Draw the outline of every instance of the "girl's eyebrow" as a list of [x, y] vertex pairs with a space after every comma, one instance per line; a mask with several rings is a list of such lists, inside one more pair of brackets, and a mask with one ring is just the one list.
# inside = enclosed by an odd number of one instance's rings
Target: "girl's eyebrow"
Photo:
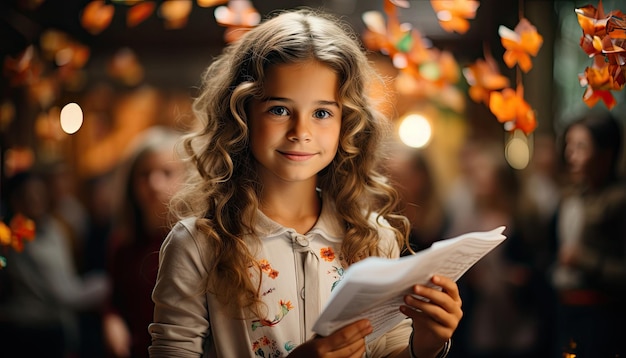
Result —
[[[324, 106], [334, 106], [338, 108], [340, 107], [338, 102], [334, 101], [324, 100], [317, 100], [316, 104]], [[290, 99], [281, 97], [266, 97], [268, 98], [264, 98], [260, 101], [265, 102], [273, 101], [286, 102], [293, 102]]]

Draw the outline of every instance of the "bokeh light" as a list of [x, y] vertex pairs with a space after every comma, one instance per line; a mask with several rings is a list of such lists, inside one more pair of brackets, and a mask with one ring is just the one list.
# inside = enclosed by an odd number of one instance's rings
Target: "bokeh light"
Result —
[[505, 156], [507, 161], [511, 167], [518, 170], [522, 170], [528, 166], [530, 159], [530, 149], [528, 145], [528, 141], [524, 134], [519, 131], [515, 131], [514, 135], [510, 139], [506, 144], [505, 151]]
[[401, 121], [398, 131], [399, 136], [402, 142], [408, 146], [416, 148], [420, 148], [426, 146], [431, 139], [432, 131], [431, 126], [427, 118], [419, 114], [410, 114]]
[[69, 103], [63, 107], [60, 113], [60, 121], [61, 127], [65, 133], [69, 134], [73, 134], [77, 132], [81, 127], [83, 123], [83, 113], [81, 107], [76, 103]]

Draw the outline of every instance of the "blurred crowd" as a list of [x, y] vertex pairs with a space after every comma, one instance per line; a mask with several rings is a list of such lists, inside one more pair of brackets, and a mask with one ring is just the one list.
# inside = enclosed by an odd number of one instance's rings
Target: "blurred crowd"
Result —
[[[621, 178], [622, 124], [605, 112], [573, 121], [560, 134], [534, 134], [530, 165], [524, 170], [513, 170], [505, 160], [502, 142], [468, 138], [455, 158], [438, 158], [425, 150], [396, 145], [384, 169], [402, 197], [401, 212], [411, 220], [410, 248], [415, 252], [429, 247], [433, 242], [471, 231], [485, 231], [504, 225], [507, 240], [481, 260], [459, 280], [465, 314], [453, 340], [452, 358], [562, 357], [565, 351], [580, 357], [613, 357], [624, 354], [623, 332], [619, 327], [626, 317], [626, 219], [626, 186]], [[152, 127], [136, 138], [115, 170], [73, 187], [72, 169], [67, 163], [57, 162], [12, 176], [3, 192], [3, 220], [20, 213], [36, 221], [36, 239], [25, 243], [24, 252], [8, 252], [6, 267], [0, 271], [0, 357], [146, 357], [150, 338], [147, 327], [152, 318], [153, 304], [150, 297], [158, 266], [158, 251], [170, 225], [166, 203], [181, 184], [184, 176], [183, 164], [175, 155], [175, 145], [181, 134], [164, 127]], [[441, 188], [432, 160], [456, 160], [460, 174], [449, 187]]]
[[433, 160], [441, 160], [427, 151], [400, 146], [387, 164], [388, 173], [403, 197], [402, 212], [412, 221], [411, 246], [416, 251], [427, 248], [435, 241], [474, 231], [489, 231], [504, 224], [507, 239], [475, 265], [458, 281], [463, 301], [464, 316], [453, 340], [452, 357], [476, 358], [569, 357], [626, 357], [625, 335], [622, 325], [626, 318], [626, 204], [626, 184], [623, 177], [623, 124], [610, 113], [594, 111], [572, 120], [558, 135], [535, 134], [532, 140], [532, 156], [529, 166], [523, 170], [514, 170], [506, 162], [502, 142], [470, 138], [463, 144], [457, 157], [460, 174], [449, 188], [439, 190]]
[[16, 174], [8, 180], [3, 215], [7, 222], [14, 215], [21, 214], [34, 220], [36, 230], [34, 240], [26, 243], [22, 252], [10, 251], [7, 256], [7, 266], [0, 271], [0, 357], [146, 357], [150, 338], [147, 328], [152, 319], [153, 305], [150, 297], [158, 268], [158, 250], [169, 229], [167, 202], [182, 182], [184, 174], [183, 165], [176, 155], [175, 148], [180, 134], [169, 128], [155, 126], [141, 133], [129, 144], [123, 159], [115, 169], [84, 184], [88, 195], [80, 195], [80, 190], [73, 185], [72, 170], [66, 163], [58, 162], [44, 165]]

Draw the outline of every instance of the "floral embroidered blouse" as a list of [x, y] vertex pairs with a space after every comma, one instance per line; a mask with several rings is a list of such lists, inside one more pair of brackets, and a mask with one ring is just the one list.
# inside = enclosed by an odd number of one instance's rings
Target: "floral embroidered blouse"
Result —
[[[319, 218], [314, 227], [304, 235], [298, 234], [294, 229], [283, 227], [261, 213], [257, 229], [261, 238], [261, 245], [256, 256], [262, 268], [261, 295], [268, 308], [268, 316], [255, 319], [241, 320], [230, 318], [214, 295], [204, 292], [204, 283], [208, 274], [206, 267], [202, 260], [204, 244], [202, 234], [195, 229], [195, 219], [186, 219], [176, 224], [161, 247], [159, 262], [159, 273], [152, 297], [155, 304], [154, 321], [148, 328], [152, 337], [152, 344], [149, 350], [151, 357], [285, 357], [295, 348], [313, 335], [312, 327], [335, 286], [341, 279], [345, 269], [339, 256], [343, 230], [334, 213], [334, 206], [326, 200]], [[400, 351], [407, 346], [411, 329], [409, 319], [368, 346], [368, 357], [382, 357]], [[379, 220], [380, 252], [389, 257], [399, 257], [399, 248], [387, 223]], [[251, 272], [254, 278], [258, 280], [258, 273]]]

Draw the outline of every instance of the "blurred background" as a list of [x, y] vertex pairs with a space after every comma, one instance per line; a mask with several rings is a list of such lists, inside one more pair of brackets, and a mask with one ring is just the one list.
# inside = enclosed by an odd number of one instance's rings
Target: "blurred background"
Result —
[[[9, 217], [10, 180], [20, 173], [33, 170], [44, 174], [47, 191], [69, 231], [70, 251], [77, 277], [83, 279], [88, 272], [107, 272], [109, 243], [124, 202], [130, 194], [123, 179], [148, 129], [184, 131], [196, 126], [191, 108], [203, 71], [224, 46], [273, 11], [304, 6], [328, 10], [349, 22], [362, 40], [375, 67], [389, 80], [386, 85], [374, 83], [371, 88], [382, 100], [380, 106], [396, 127], [397, 150], [386, 168], [405, 199], [405, 213], [413, 222], [414, 249], [426, 248], [434, 241], [470, 230], [481, 230], [515, 222], [516, 233], [524, 237], [512, 255], [505, 254], [481, 269], [488, 272], [507, 272], [501, 282], [517, 283], [516, 289], [481, 301], [469, 292], [467, 327], [461, 327], [456, 352], [458, 357], [547, 357], [566, 348], [556, 347], [546, 325], [550, 288], [548, 272], [554, 252], [550, 226], [560, 199], [566, 173], [560, 149], [564, 129], [586, 111], [611, 112], [623, 125], [626, 111], [625, 91], [611, 90], [612, 102], [596, 90], [597, 103], [582, 99], [588, 85], [578, 77], [594, 62], [581, 46], [582, 26], [575, 10], [591, 5], [584, 14], [599, 20], [613, 10], [626, 10], [624, 0], [584, 1], [549, 0], [411, 1], [355, 0], [298, 1], [290, 0], [151, 0], [3, 0], [0, 4], [0, 57], [3, 69], [0, 79], [0, 168], [2, 203], [0, 216]], [[99, 298], [90, 307], [77, 309], [84, 334], [73, 343], [72, 356], [98, 357], [112, 351], [103, 338], [101, 308], [114, 286], [103, 282]], [[479, 279], [481, 289], [498, 293], [497, 279], [491, 279], [491, 287]], [[487, 301], [496, 316], [473, 321], [473, 317], [481, 317]], [[0, 252], [5, 267], [11, 268], [9, 249]], [[477, 219], [476, 201], [490, 203]], [[500, 104], [489, 101], [489, 93], [502, 93]], [[9, 290], [6, 281], [0, 280], [0, 297]], [[531, 61], [528, 68], [520, 68], [525, 56]], [[508, 105], [515, 109], [512, 116], [505, 113]], [[624, 159], [619, 160], [619, 173], [624, 171]], [[616, 26], [624, 31], [623, 16]], [[517, 60], [507, 64], [507, 53]]]
[[[159, 124], [184, 128], [192, 123], [189, 106], [203, 70], [227, 42], [228, 32], [240, 26], [249, 26], [274, 10], [302, 6], [322, 8], [342, 16], [360, 35], [368, 31], [363, 14], [374, 11], [384, 14], [382, 0], [286, 1], [231, 1], [220, 24], [215, 9], [228, 6], [226, 1], [103, 1], [99, 7], [86, 0], [8, 0], [1, 3], [0, 54], [4, 60], [0, 120], [3, 179], [36, 160], [44, 161], [61, 158], [73, 167], [75, 179], [84, 181], [107, 172], [115, 165], [130, 137], [147, 126]], [[398, 7], [395, 15], [401, 23], [408, 24], [418, 31], [426, 47], [450, 56], [454, 65], [437, 69], [437, 57], [422, 67], [424, 74], [431, 68], [430, 78], [439, 76], [436, 93], [430, 88], [419, 90], [404, 76], [396, 80], [398, 90], [386, 91], [388, 99], [385, 106], [392, 120], [399, 122], [411, 113], [424, 115], [432, 131], [424, 150], [433, 157], [439, 182], [445, 186], [457, 174], [452, 162], [466, 136], [489, 137], [504, 143], [512, 132], [505, 130], [485, 104], [474, 101], [468, 96], [469, 83], [460, 71], [489, 55], [495, 59], [498, 72], [510, 81], [509, 88], [523, 82], [525, 99], [536, 115], [536, 134], [554, 135], [574, 115], [589, 109], [582, 100], [584, 89], [577, 78], [591, 62], [578, 43], [582, 34], [574, 9], [588, 4], [583, 1], [548, 1], [542, 0], [508, 1], [488, 0], [480, 1], [464, 33], [444, 30], [429, 0], [401, 2], [408, 7]], [[543, 43], [533, 59], [533, 69], [519, 76], [517, 68], [509, 68], [502, 60], [505, 51], [498, 30], [502, 26], [513, 30], [522, 17], [528, 18], [542, 37]], [[84, 120], [77, 131], [69, 134], [60, 125], [60, 112], [68, 103], [78, 103]], [[400, 73], [389, 55], [373, 47], [370, 56], [381, 72], [393, 79]], [[623, 92], [614, 92], [617, 102], [614, 113], [624, 113]], [[619, 1], [604, 0], [605, 9], [619, 9]], [[527, 167], [523, 158], [518, 167]], [[246, 11], [254, 13], [246, 19]], [[602, 101], [594, 107], [604, 107]]]

